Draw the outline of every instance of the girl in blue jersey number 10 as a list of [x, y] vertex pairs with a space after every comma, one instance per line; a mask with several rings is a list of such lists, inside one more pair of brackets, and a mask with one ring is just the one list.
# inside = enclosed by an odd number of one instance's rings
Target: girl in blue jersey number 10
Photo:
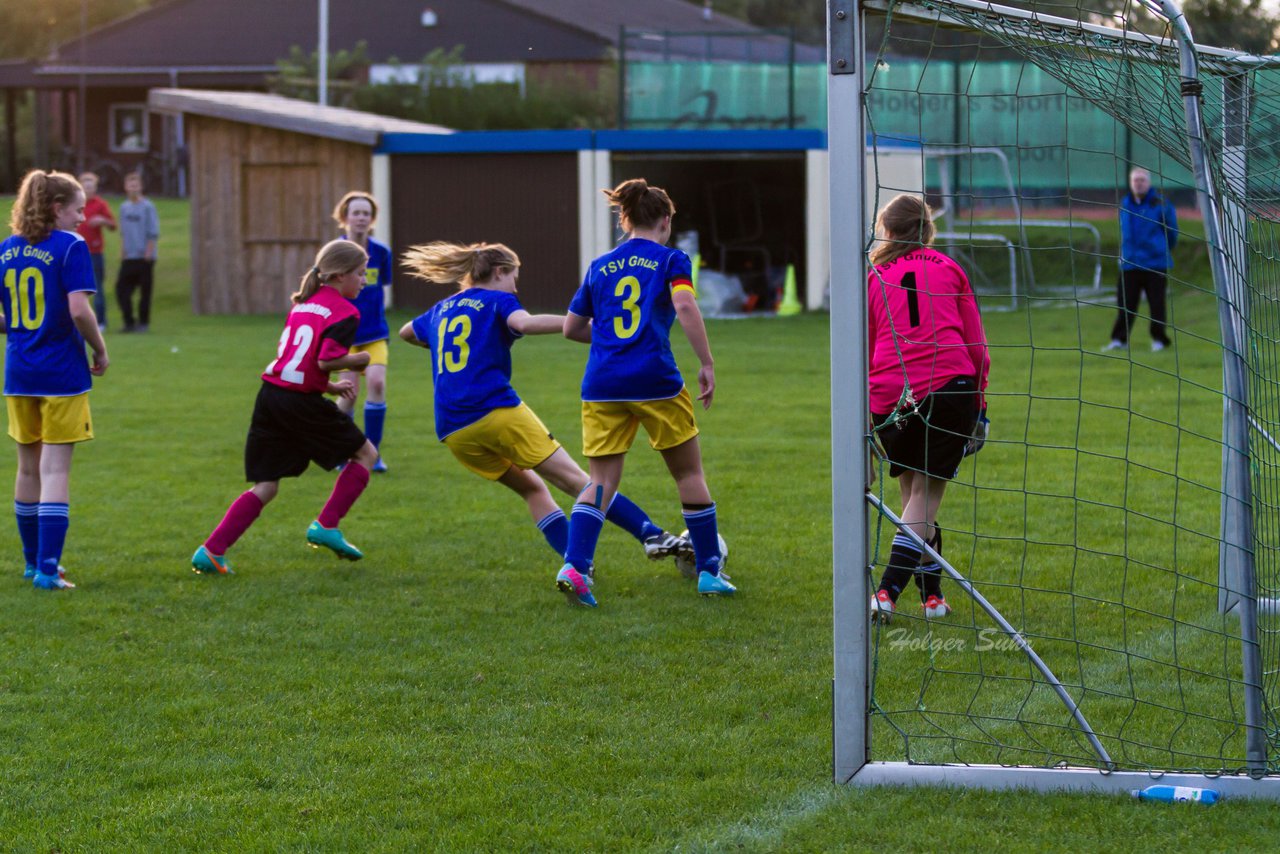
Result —
[[582, 384], [584, 454], [590, 458], [590, 481], [581, 492], [571, 514], [566, 562], [555, 578], [557, 586], [572, 601], [594, 605], [588, 581], [603, 520], [621, 480], [625, 456], [643, 424], [653, 448], [660, 452], [677, 485], [695, 555], [699, 594], [730, 595], [736, 590], [722, 575], [716, 510], [704, 477], [693, 404], [671, 350], [669, 337], [672, 324], [678, 319], [700, 363], [698, 399], [709, 409], [715, 389], [713, 362], [704, 324], [694, 295], [691, 261], [683, 251], [667, 247], [675, 208], [665, 191], [636, 178], [605, 192], [611, 206], [616, 207], [627, 239], [610, 252], [594, 260], [570, 306], [564, 326], [564, 336], [592, 346]]
[[[74, 445], [93, 438], [88, 396], [93, 376], [103, 376], [108, 366], [107, 350], [90, 302], [97, 288], [87, 244], [74, 230], [84, 221], [85, 195], [79, 183], [70, 175], [34, 170], [24, 178], [9, 221], [13, 235], [0, 244], [0, 279], [3, 283], [4, 326], [0, 330], [7, 332], [4, 392], [8, 408], [9, 434], [18, 444], [18, 469], [15, 487], [15, 511], [26, 564], [25, 574], [37, 589], [56, 590], [74, 588], [59, 564], [69, 524], [69, 475]], [[91, 366], [85, 358], [86, 341], [93, 353]]]
[[[375, 448], [381, 448], [387, 406], [385, 397], [389, 331], [385, 313], [386, 288], [391, 284], [392, 258], [390, 247], [370, 237], [377, 218], [378, 206], [372, 195], [354, 190], [346, 194], [334, 209], [333, 216], [344, 238], [358, 244], [368, 255], [365, 284], [351, 301], [361, 313], [352, 353], [367, 353], [370, 357], [368, 365], [363, 372], [366, 382], [366, 393], [364, 409], [364, 433]], [[356, 398], [343, 396], [338, 401], [339, 409], [349, 415], [353, 414]], [[341, 374], [339, 379], [350, 381], [359, 391], [360, 373], [348, 371]], [[380, 454], [372, 470], [375, 474], [387, 472], [387, 467]]]
[[[520, 263], [515, 253], [503, 244], [460, 245], [440, 242], [413, 247], [403, 255], [403, 265], [416, 276], [431, 282], [459, 286], [460, 290], [399, 330], [404, 341], [428, 348], [432, 355], [436, 433], [463, 466], [484, 478], [502, 483], [525, 499], [533, 519], [551, 547], [563, 559], [567, 545], [569, 525], [565, 515], [552, 498], [543, 479], [570, 495], [576, 495], [587, 485], [587, 475], [552, 436], [537, 415], [519, 397], [511, 385], [511, 346], [524, 335], [561, 333], [565, 321], [563, 315], [530, 315], [515, 296]], [[690, 543], [655, 526], [644, 511], [620, 493], [607, 506], [606, 517], [640, 541], [651, 560], [691, 552]]]

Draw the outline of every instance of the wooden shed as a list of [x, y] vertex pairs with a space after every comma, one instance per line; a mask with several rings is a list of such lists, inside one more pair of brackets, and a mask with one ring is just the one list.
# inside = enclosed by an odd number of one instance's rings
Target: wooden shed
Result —
[[320, 246], [337, 234], [328, 213], [347, 190], [369, 190], [382, 201], [376, 235], [386, 240], [391, 233], [391, 175], [387, 156], [374, 153], [384, 133], [447, 134], [446, 128], [259, 93], [171, 89], [154, 89], [149, 96], [149, 108], [175, 117], [188, 154], [191, 207], [192, 306], [195, 314], [245, 314], [281, 311]]

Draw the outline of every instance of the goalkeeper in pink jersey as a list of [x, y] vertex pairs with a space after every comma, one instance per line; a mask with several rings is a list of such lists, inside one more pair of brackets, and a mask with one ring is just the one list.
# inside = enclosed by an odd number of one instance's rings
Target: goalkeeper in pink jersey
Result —
[[[912, 531], [940, 554], [943, 542], [935, 521], [948, 481], [955, 476], [962, 458], [980, 448], [986, 433], [984, 392], [991, 363], [977, 303], [966, 274], [955, 261], [930, 247], [936, 233], [929, 208], [921, 197], [906, 194], [895, 197], [877, 214], [877, 241], [869, 257], [873, 267], [868, 277], [869, 404], [875, 431], [890, 463], [890, 476], [898, 478], [903, 499], [902, 519]], [[924, 558], [921, 548], [901, 532], [894, 539], [889, 560], [870, 605], [872, 618], [888, 622], [909, 579], [916, 578], [927, 619], [946, 616], [951, 610], [941, 591], [941, 566]]]

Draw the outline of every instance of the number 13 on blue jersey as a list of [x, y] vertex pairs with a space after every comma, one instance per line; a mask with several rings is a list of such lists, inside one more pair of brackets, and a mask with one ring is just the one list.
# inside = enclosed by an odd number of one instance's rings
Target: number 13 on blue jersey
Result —
[[[472, 330], [471, 318], [465, 315], [459, 315], [452, 318], [443, 318], [439, 324], [437, 336], [437, 374], [443, 374], [446, 370], [451, 373], [461, 372], [465, 368], [469, 360], [470, 350], [468, 340]], [[453, 334], [452, 346], [456, 348], [456, 353], [446, 349], [446, 337], [449, 332]]]

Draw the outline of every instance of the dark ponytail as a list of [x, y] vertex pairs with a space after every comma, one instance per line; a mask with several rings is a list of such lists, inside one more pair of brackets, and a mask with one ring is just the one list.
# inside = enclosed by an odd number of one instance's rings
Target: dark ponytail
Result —
[[638, 178], [624, 181], [611, 190], [603, 190], [610, 205], [618, 209], [623, 230], [629, 232], [639, 228], [650, 228], [658, 225], [666, 217], [675, 215], [675, 207], [666, 191], [661, 188], [650, 186], [644, 178]]

